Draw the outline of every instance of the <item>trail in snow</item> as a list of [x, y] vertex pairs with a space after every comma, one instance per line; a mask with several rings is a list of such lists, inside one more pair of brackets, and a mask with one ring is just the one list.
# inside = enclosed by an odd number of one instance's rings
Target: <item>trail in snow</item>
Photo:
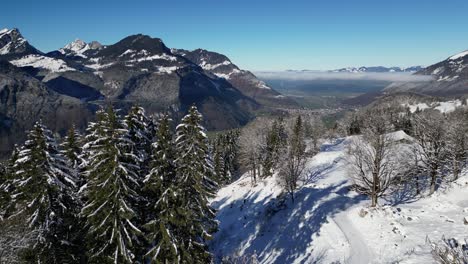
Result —
[[333, 220], [338, 227], [344, 235], [349, 243], [350, 249], [350, 254], [346, 262], [346, 263], [351, 264], [360, 264], [371, 263], [373, 259], [373, 253], [368, 247], [361, 234], [354, 226], [348, 218], [346, 211], [334, 215]]

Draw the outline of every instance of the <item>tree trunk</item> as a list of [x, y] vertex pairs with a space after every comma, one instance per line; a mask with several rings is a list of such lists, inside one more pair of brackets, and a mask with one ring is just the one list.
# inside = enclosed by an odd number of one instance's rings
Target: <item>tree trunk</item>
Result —
[[453, 164], [454, 168], [453, 170], [454, 176], [454, 180], [457, 180], [459, 176], [460, 171], [459, 170], [459, 166], [458, 161], [454, 156]]
[[419, 176], [414, 177], [416, 178], [416, 193], [418, 196], [421, 192], [419, 184]]
[[373, 173], [372, 191], [371, 198], [372, 202], [371, 203], [371, 207], [376, 207], [377, 205], [377, 181], [378, 177], [377, 177], [376, 173]]
[[431, 176], [430, 191], [430, 195], [431, 195], [435, 192], [436, 182], [437, 171], [433, 169], [432, 171], [431, 169]]
[[377, 196], [374, 192], [371, 196], [371, 207], [376, 207], [377, 205]]

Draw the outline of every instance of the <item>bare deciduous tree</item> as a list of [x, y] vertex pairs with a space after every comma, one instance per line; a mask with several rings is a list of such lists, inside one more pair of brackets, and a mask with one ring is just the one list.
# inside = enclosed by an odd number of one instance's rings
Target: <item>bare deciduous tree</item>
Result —
[[297, 188], [298, 181], [303, 174], [305, 169], [306, 163], [306, 145], [304, 141], [304, 127], [302, 121], [301, 116], [298, 116], [295, 122], [294, 126], [292, 130], [292, 135], [289, 137], [288, 142], [287, 152], [283, 155], [280, 168], [279, 175], [280, 180], [285, 189], [291, 196], [293, 203], [294, 201], [294, 192]]
[[426, 110], [414, 116], [413, 125], [413, 135], [416, 140], [418, 147], [414, 149], [421, 158], [421, 166], [430, 178], [430, 194], [434, 193], [436, 188], [437, 180], [441, 168], [442, 168], [447, 154], [445, 137], [446, 129], [446, 123], [444, 118], [440, 112], [436, 110], [432, 111]]
[[250, 124], [243, 128], [239, 139], [240, 153], [240, 159], [241, 165], [249, 171], [252, 178], [252, 182], [255, 183], [257, 179], [261, 174], [261, 170], [262, 152], [265, 147], [266, 143], [266, 135], [269, 124], [268, 120], [260, 118], [254, 121]]
[[431, 252], [434, 259], [437, 263], [444, 264], [464, 264], [468, 263], [468, 242], [465, 238], [465, 244], [463, 245], [454, 239], [447, 239], [443, 237], [441, 242], [437, 243], [432, 242], [428, 237], [427, 242], [431, 247]]
[[462, 110], [456, 110], [450, 114], [448, 120], [446, 137], [447, 155], [447, 162], [449, 166], [450, 171], [452, 171], [454, 176], [454, 180], [458, 179], [459, 175], [467, 157], [468, 141], [467, 135], [468, 129], [468, 125], [466, 120], [467, 116], [466, 112]]
[[347, 148], [348, 160], [352, 167], [350, 173], [350, 177], [354, 182], [357, 191], [371, 197], [371, 206], [375, 207], [378, 203], [377, 199], [385, 193], [391, 185], [393, 179], [398, 175], [398, 164], [397, 157], [394, 146], [394, 139], [391, 134], [387, 134], [388, 128], [387, 122], [383, 117], [377, 113], [367, 116], [366, 123], [363, 135], [355, 137], [350, 143]]

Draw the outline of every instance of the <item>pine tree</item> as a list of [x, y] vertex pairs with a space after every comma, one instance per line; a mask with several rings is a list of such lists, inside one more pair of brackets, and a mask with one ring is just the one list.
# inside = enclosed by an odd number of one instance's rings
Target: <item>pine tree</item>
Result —
[[177, 173], [177, 182], [179, 194], [182, 199], [183, 205], [185, 218], [183, 229], [178, 233], [182, 246], [181, 258], [182, 262], [191, 263], [209, 263], [213, 257], [207, 250], [205, 242], [207, 239], [211, 239], [211, 234], [217, 230], [217, 223], [214, 219], [215, 213], [208, 203], [208, 198], [213, 196], [217, 185], [210, 179], [213, 175], [213, 171], [207, 145], [207, 138], [201, 125], [202, 117], [195, 106], [192, 106], [187, 114], [176, 128], [176, 142], [177, 157], [176, 161]]
[[76, 200], [73, 194], [75, 186], [75, 176], [71, 175], [65, 159], [59, 152], [56, 143], [47, 129], [41, 123], [36, 123], [28, 135], [28, 139], [21, 149], [12, 170], [14, 177], [11, 181], [12, 194], [10, 204], [11, 214], [9, 218], [18, 219], [18, 223], [23, 223], [33, 233], [35, 238], [30, 249], [24, 252], [25, 261], [43, 263], [64, 263], [76, 261], [76, 246], [74, 249], [73, 240], [74, 234], [72, 233], [76, 212]]
[[139, 184], [137, 171], [139, 170], [138, 163], [138, 157], [125, 151], [134, 148], [134, 142], [128, 141], [128, 130], [124, 129], [112, 108], [110, 106], [106, 113], [101, 113], [98, 121], [94, 126], [92, 130], [95, 134], [87, 136], [87, 140], [94, 140], [88, 143], [88, 158], [86, 174], [87, 182], [83, 188], [83, 192], [86, 203], [80, 214], [86, 219], [88, 252], [89, 261], [95, 263], [134, 263], [137, 259], [137, 255], [141, 232], [135, 221], [139, 217], [137, 211], [133, 208], [138, 201], [138, 192]]
[[13, 151], [9, 160], [4, 168], [4, 173], [3, 180], [0, 184], [0, 220], [4, 216], [8, 216], [9, 212], [8, 206], [12, 203], [10, 203], [11, 199], [11, 193], [13, 193], [13, 187], [12, 182], [15, 175], [12, 173], [14, 172], [13, 168], [18, 158], [19, 154], [19, 147], [15, 144]]
[[68, 130], [68, 135], [64, 138], [64, 142], [62, 143], [61, 148], [63, 153], [68, 159], [70, 163], [71, 167], [75, 169], [78, 168], [80, 161], [79, 157], [81, 152], [81, 136], [76, 129], [74, 125]]
[[227, 137], [223, 134], [218, 134], [211, 145], [213, 156], [213, 167], [215, 175], [215, 179], [218, 184], [224, 184], [230, 182], [230, 172], [228, 168], [227, 151]]
[[133, 144], [136, 149], [128, 151], [134, 151], [134, 154], [138, 156], [141, 161], [141, 171], [138, 173], [143, 177], [149, 173], [147, 164], [151, 154], [151, 146], [153, 135], [154, 128], [153, 124], [149, 118], [145, 114], [145, 110], [141, 107], [135, 106], [131, 108], [129, 114], [125, 118], [124, 124], [127, 131], [128, 138]]
[[286, 138], [287, 138], [283, 122], [281, 118], [274, 121], [267, 135], [266, 140], [266, 145], [263, 159], [262, 163], [263, 169], [263, 177], [268, 177], [273, 175], [273, 171], [276, 167], [277, 162], [278, 163], [281, 150], [286, 146]]
[[159, 121], [156, 133], [156, 140], [153, 146], [153, 154], [151, 157], [151, 171], [146, 177], [144, 183], [145, 183], [144, 192], [147, 204], [146, 212], [148, 212], [144, 226], [149, 246], [145, 256], [147, 260], [153, 263], [179, 263], [181, 248], [180, 240], [177, 236], [183, 223], [181, 221], [187, 220], [184, 213], [184, 209], [178, 194], [177, 185], [175, 174], [176, 170], [174, 162], [175, 158], [175, 152], [170, 125], [171, 119], [165, 114]]

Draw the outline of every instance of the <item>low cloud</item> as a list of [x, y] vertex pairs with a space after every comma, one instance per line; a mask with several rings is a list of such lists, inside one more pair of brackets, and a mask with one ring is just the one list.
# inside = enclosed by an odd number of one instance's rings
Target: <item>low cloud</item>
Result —
[[426, 82], [432, 80], [432, 76], [418, 75], [414, 75], [410, 73], [352, 73], [340, 72], [306, 71], [259, 71], [254, 73], [258, 78], [266, 80], [284, 80], [291, 81], [336, 80], [374, 80], [378, 81], [401, 82]]

